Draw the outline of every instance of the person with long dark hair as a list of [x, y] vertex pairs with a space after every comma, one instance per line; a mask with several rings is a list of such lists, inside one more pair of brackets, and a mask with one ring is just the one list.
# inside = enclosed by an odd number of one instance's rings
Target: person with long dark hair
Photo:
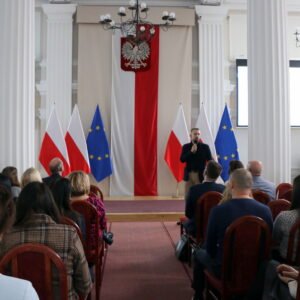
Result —
[[[26, 185], [21, 192], [17, 202], [16, 213], [16, 221], [14, 226], [11, 231], [6, 234], [3, 239], [0, 252], [1, 256], [14, 247], [26, 243], [38, 243], [43, 244], [53, 249], [61, 258], [66, 266], [68, 285], [68, 293], [69, 299], [79, 299], [79, 296], [86, 297], [90, 292], [92, 285], [87, 261], [84, 252], [82, 244], [76, 231], [73, 227], [67, 225], [59, 224], [61, 217], [50, 190], [44, 183], [38, 182], [31, 182]], [[57, 293], [54, 298], [60, 300], [59, 289], [56, 287], [59, 281], [55, 272], [53, 272], [54, 279], [53, 282], [54, 289]], [[34, 272], [34, 264], [31, 271]]]
[[84, 237], [85, 235], [85, 229], [86, 231], [85, 222], [83, 216], [77, 212], [72, 209], [70, 204], [71, 190], [71, 186], [70, 181], [66, 178], [60, 178], [52, 185], [51, 190], [55, 201], [61, 215], [65, 216], [69, 218], [75, 222], [79, 227], [80, 228], [83, 235]]
[[18, 173], [17, 168], [16, 168], [12, 166], [7, 166], [2, 170], [2, 174], [6, 176], [10, 179], [11, 183], [11, 191], [14, 198], [17, 198], [19, 195], [21, 191], [21, 185], [18, 177]]
[[274, 252], [274, 258], [280, 261], [284, 261], [287, 257], [287, 253], [289, 234], [292, 227], [296, 221], [300, 220], [300, 174], [294, 179], [293, 183], [292, 200], [290, 210], [281, 212], [276, 218], [274, 222], [273, 235], [273, 241], [278, 244], [278, 248]]
[[[29, 281], [16, 278], [0, 274], [0, 299], [30, 300], [37, 300], [39, 299], [37, 294], [31, 283]], [[3, 238], [3, 237], [9, 230], [13, 224], [15, 219], [15, 206], [12, 195], [9, 190], [4, 187], [0, 185], [0, 242]]]

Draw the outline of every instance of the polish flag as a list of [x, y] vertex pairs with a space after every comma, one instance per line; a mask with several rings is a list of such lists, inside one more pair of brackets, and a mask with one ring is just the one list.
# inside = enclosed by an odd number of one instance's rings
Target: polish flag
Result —
[[164, 158], [167, 164], [175, 178], [177, 182], [183, 181], [185, 164], [180, 161], [180, 157], [183, 145], [190, 142], [189, 134], [186, 122], [182, 105], [180, 104], [175, 121], [172, 128], [167, 144]]
[[77, 105], [75, 105], [71, 118], [67, 131], [65, 138], [66, 143], [69, 157], [71, 171], [76, 171], [80, 170], [86, 173], [90, 173], [90, 167], [87, 147], [84, 133], [79, 113]]
[[202, 141], [209, 146], [212, 156], [214, 159], [214, 160], [218, 161], [216, 152], [215, 145], [211, 130], [203, 103], [202, 103], [200, 108], [200, 112], [197, 120], [196, 123], [195, 127], [200, 129], [201, 135], [201, 137], [200, 135]]
[[67, 176], [70, 172], [69, 159], [67, 150], [60, 123], [59, 122], [55, 108], [53, 108], [48, 121], [42, 143], [39, 156], [39, 160], [42, 165], [46, 171], [49, 176], [51, 173], [49, 167], [50, 161], [54, 158], [59, 158], [63, 161], [64, 167], [63, 176]]
[[151, 51], [151, 66], [148, 70], [133, 72], [124, 71], [121, 67], [121, 34], [117, 30], [113, 36], [112, 51], [113, 58], [112, 61], [112, 90], [111, 113], [111, 156], [114, 169], [110, 182], [110, 196], [129, 195], [135, 195], [139, 196], [143, 195], [152, 196], [157, 195], [157, 185], [158, 145], [157, 141], [158, 107], [158, 89], [159, 67], [159, 43], [160, 29], [156, 25], [155, 30], [155, 34], [150, 43]]

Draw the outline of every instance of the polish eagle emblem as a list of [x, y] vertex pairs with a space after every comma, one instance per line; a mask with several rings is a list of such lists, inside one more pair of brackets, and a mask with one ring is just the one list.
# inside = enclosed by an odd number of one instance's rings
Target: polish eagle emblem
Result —
[[121, 49], [122, 56], [125, 61], [125, 66], [130, 68], [134, 70], [144, 69], [148, 66], [150, 53], [150, 48], [149, 44], [145, 41], [142, 42], [138, 44], [131, 43], [130, 41], [126, 41], [122, 46], [122, 51]]

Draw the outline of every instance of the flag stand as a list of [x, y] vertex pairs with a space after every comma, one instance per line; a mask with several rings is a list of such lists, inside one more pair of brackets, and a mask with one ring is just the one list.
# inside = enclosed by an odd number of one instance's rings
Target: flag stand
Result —
[[177, 181], [176, 190], [176, 192], [173, 196], [172, 194], [172, 198], [180, 198], [179, 193], [179, 184]]

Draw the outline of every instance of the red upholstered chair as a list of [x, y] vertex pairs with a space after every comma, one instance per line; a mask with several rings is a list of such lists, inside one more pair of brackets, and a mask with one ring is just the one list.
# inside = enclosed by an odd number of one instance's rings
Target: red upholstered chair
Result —
[[279, 199], [285, 199], [282, 197], [284, 193], [292, 189], [293, 188], [292, 184], [288, 183], [280, 183], [276, 188], [276, 198]]
[[246, 217], [239, 218], [228, 227], [225, 234], [223, 252], [222, 269], [221, 280], [215, 277], [207, 271], [205, 271], [206, 281], [206, 288], [207, 298], [210, 294], [219, 295], [221, 300], [227, 300], [234, 296], [243, 296], [248, 290], [252, 282], [256, 275], [260, 261], [268, 259], [270, 252], [271, 235], [268, 225], [260, 218], [252, 216], [244, 216]]
[[85, 242], [83, 238], [82, 233], [77, 223], [75, 222], [71, 219], [65, 216], [62, 216], [60, 222], [62, 224], [68, 225], [73, 227], [75, 228], [78, 235], [82, 243], [84, 248], [85, 248]]
[[270, 202], [270, 198], [269, 195], [262, 191], [258, 190], [252, 190], [252, 195], [254, 199], [261, 203], [266, 205]]
[[[299, 266], [300, 264], [300, 221], [297, 221], [292, 227], [289, 234], [288, 246], [287, 253], [287, 263], [294, 266]], [[295, 254], [295, 255], [292, 254], [296, 253]]]
[[196, 241], [198, 245], [204, 242], [208, 223], [210, 212], [213, 207], [217, 206], [220, 201], [222, 198], [222, 194], [218, 192], [207, 192], [199, 198], [197, 202], [195, 215], [196, 225]]
[[53, 281], [52, 271], [56, 270], [59, 275], [59, 283], [60, 299], [63, 300], [68, 300], [67, 272], [64, 263], [56, 252], [50, 248], [42, 244], [26, 243], [11, 249], [4, 255], [0, 262], [0, 273], [7, 274], [19, 278], [29, 280], [37, 292], [40, 299], [47, 300], [55, 299], [52, 285]]
[[102, 192], [98, 186], [94, 185], [90, 185], [90, 192], [97, 196], [98, 197], [103, 201], [104, 201], [103, 193]]
[[290, 209], [291, 203], [288, 201], [284, 199], [277, 199], [279, 200], [270, 201], [268, 204], [268, 205], [270, 209], [272, 214], [273, 220], [275, 220], [275, 219], [280, 212], [285, 211]]
[[84, 200], [79, 200], [75, 201], [71, 201], [71, 205], [73, 209], [83, 215], [85, 222], [86, 229], [85, 252], [86, 257], [89, 264], [95, 265], [95, 275], [96, 300], [100, 300], [100, 292], [102, 264], [102, 259], [104, 252], [103, 240], [99, 237], [98, 233], [99, 223], [99, 219], [98, 214], [96, 209], [93, 205], [88, 202]]
[[283, 193], [281, 198], [289, 201], [290, 203], [292, 200], [292, 192], [293, 190], [291, 189], [289, 190], [288, 190], [284, 193]]

